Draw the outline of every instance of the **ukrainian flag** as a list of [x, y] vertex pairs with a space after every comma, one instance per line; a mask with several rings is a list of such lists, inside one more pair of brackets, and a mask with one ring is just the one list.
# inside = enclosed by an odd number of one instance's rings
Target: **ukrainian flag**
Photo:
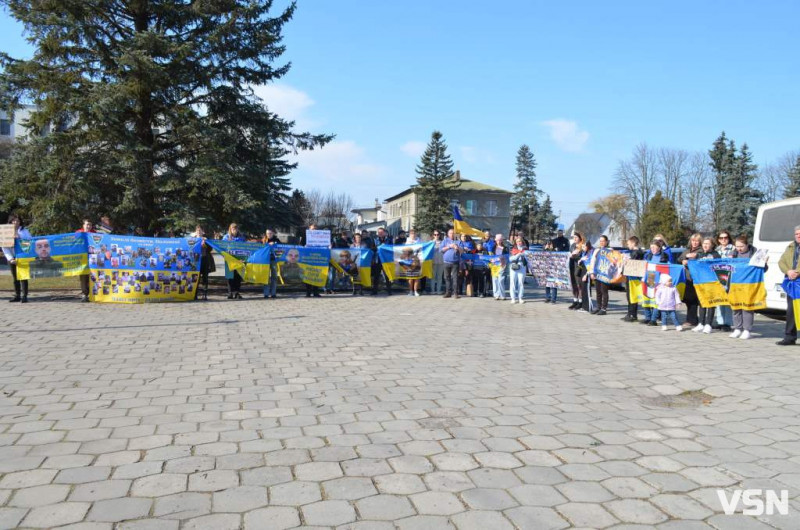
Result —
[[782, 287], [784, 291], [791, 300], [793, 307], [795, 323], [796, 327], [800, 328], [800, 279], [792, 280], [786, 278], [782, 284]]
[[245, 268], [243, 278], [245, 282], [256, 284], [269, 284], [271, 272], [272, 248], [269, 244], [250, 255], [245, 263]]
[[727, 259], [699, 260], [689, 261], [688, 266], [701, 306], [707, 308], [728, 305], [735, 310], [756, 310], [766, 308], [766, 290], [764, 284], [764, 268], [749, 266], [749, 259]]
[[457, 234], [465, 234], [469, 236], [473, 236], [482, 238], [485, 234], [483, 232], [470, 226], [462, 217], [459, 209], [457, 205], [453, 205], [453, 212], [454, 219], [453, 223], [454, 231]]
[[[655, 295], [662, 274], [668, 274], [672, 277], [674, 285], [682, 299], [685, 291], [686, 283], [685, 271], [682, 265], [675, 265], [655, 263], [648, 263], [645, 275], [639, 282], [631, 282], [631, 292], [629, 296], [633, 303], [639, 303], [644, 308], [656, 308]], [[635, 293], [636, 299], [632, 300]]]

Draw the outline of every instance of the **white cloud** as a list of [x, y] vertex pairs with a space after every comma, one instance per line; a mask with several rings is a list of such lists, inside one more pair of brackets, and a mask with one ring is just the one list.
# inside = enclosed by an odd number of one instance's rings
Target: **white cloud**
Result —
[[255, 95], [259, 97], [271, 112], [278, 114], [282, 118], [295, 122], [297, 130], [307, 130], [315, 128], [318, 124], [307, 115], [307, 111], [315, 104], [314, 100], [305, 92], [283, 84], [271, 84], [252, 87]]
[[347, 183], [354, 178], [378, 178], [384, 171], [382, 167], [370, 161], [363, 148], [354, 142], [348, 141], [333, 141], [322, 148], [311, 151], [300, 151], [297, 156], [298, 170], [310, 177], [330, 182]]
[[400, 150], [407, 155], [413, 158], [420, 158], [424, 152], [426, 148], [427, 144], [423, 142], [415, 141], [408, 141], [400, 147]]
[[542, 122], [543, 125], [549, 128], [551, 138], [561, 150], [571, 152], [578, 152], [582, 151], [590, 136], [588, 132], [579, 128], [577, 122], [564, 119], [555, 119]]
[[477, 161], [476, 148], [471, 146], [461, 146], [460, 148], [461, 154], [464, 160], [468, 163], [473, 163]]

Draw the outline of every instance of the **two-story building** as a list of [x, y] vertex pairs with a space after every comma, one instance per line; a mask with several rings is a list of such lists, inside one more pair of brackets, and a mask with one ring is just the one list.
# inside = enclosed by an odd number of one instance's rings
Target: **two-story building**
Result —
[[367, 230], [373, 232], [382, 227], [386, 228], [386, 214], [380, 201], [376, 198], [373, 206], [356, 208], [351, 210], [351, 213], [355, 214], [354, 229], [357, 231]]
[[[482, 230], [488, 229], [493, 233], [508, 233], [511, 221], [510, 204], [512, 192], [493, 186], [461, 177], [460, 171], [456, 171], [453, 178], [459, 182], [459, 186], [454, 190], [451, 199], [451, 204], [458, 204], [462, 215], [472, 227]], [[404, 191], [385, 200], [383, 207], [386, 217], [385, 221], [387, 230], [394, 235], [400, 230], [407, 231], [414, 226], [418, 203], [414, 185]]]
[[35, 108], [31, 105], [27, 105], [19, 109], [11, 115], [3, 111], [0, 111], [0, 141], [18, 141], [23, 137], [29, 133], [24, 124], [30, 113]]

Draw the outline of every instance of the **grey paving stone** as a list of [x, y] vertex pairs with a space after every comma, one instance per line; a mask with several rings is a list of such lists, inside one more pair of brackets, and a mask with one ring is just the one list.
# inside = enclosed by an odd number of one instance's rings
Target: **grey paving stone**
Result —
[[309, 482], [296, 481], [269, 487], [269, 494], [270, 504], [275, 505], [298, 506], [313, 503], [322, 499], [319, 484], [314, 482]]
[[207, 471], [203, 471], [189, 475], [188, 480], [188, 491], [209, 492], [219, 491], [235, 487], [239, 485], [239, 475], [234, 470], [211, 470]]
[[[70, 496], [70, 501], [79, 501], [92, 502], [102, 500], [124, 497], [127, 495], [131, 484], [131, 480], [105, 480], [107, 481], [92, 482], [75, 486]], [[63, 487], [68, 489], [68, 485]]]
[[405, 495], [421, 492], [427, 490], [422, 481], [418, 476], [410, 474], [394, 473], [392, 474], [376, 476], [373, 480], [377, 488], [381, 493]]
[[35, 528], [49, 528], [66, 525], [78, 522], [82, 520], [89, 509], [89, 503], [64, 502], [50, 505], [37, 507], [30, 510], [22, 523], [23, 526]]
[[560, 494], [558, 490], [553, 487], [544, 485], [522, 485], [510, 489], [509, 492], [516, 500], [519, 504], [527, 506], [553, 506], [568, 502], [566, 498]]
[[93, 503], [90, 511], [87, 516], [87, 520], [91, 521], [108, 522], [118, 522], [132, 519], [136, 519], [147, 516], [150, 512], [152, 500], [140, 498], [119, 498], [117, 499], [104, 500]]
[[500, 513], [488, 511], [469, 511], [452, 516], [451, 520], [458, 530], [482, 530], [490, 528], [494, 530], [513, 530], [512, 524]]
[[205, 515], [211, 513], [211, 495], [203, 493], [193, 493], [185, 492], [156, 498], [152, 513], [154, 517], [169, 519], [189, 519]]
[[156, 497], [175, 494], [186, 490], [187, 484], [187, 475], [183, 474], [179, 474], [161, 473], [161, 474], [144, 477], [134, 480], [131, 489], [131, 495], [139, 497]]
[[326, 499], [337, 500], [355, 500], [377, 494], [378, 492], [371, 479], [360, 477], [343, 477], [322, 483], [322, 487]]
[[239, 530], [241, 527], [241, 516], [238, 514], [213, 514], [192, 519], [183, 524], [183, 530]]
[[569, 527], [569, 523], [562, 518], [556, 511], [550, 508], [522, 506], [510, 509], [504, 512], [505, 516], [515, 524], [517, 528], [524, 529], [551, 530], [559, 530]]
[[395, 523], [398, 530], [455, 530], [455, 527], [450, 523], [446, 517], [440, 516], [421, 515], [417, 516], [414, 516], [399, 520]]
[[17, 490], [9, 503], [10, 506], [25, 508], [31, 508], [59, 503], [67, 499], [70, 489], [68, 485], [44, 485], [27, 488]]
[[339, 500], [332, 500], [330, 501], [323, 501], [305, 505], [301, 509], [304, 521], [310, 525], [335, 526], [342, 525], [356, 520], [356, 512], [348, 502]]
[[361, 518], [369, 520], [378, 520], [391, 521], [414, 515], [416, 513], [407, 498], [403, 496], [389, 495], [382, 494], [361, 499], [355, 502], [356, 507]]
[[300, 518], [297, 509], [289, 507], [266, 507], [248, 512], [244, 517], [244, 526], [245, 530], [284, 530], [300, 526]]
[[215, 512], [246, 512], [267, 505], [267, 488], [258, 486], [240, 486], [213, 493], [213, 508]]
[[0, 507], [0, 529], [13, 529], [18, 528], [19, 524], [28, 511], [28, 508], [18, 508]]
[[410, 499], [419, 514], [424, 515], [452, 515], [466, 510], [461, 501], [452, 493], [432, 491], [425, 492], [411, 495]]
[[604, 506], [615, 516], [620, 520], [627, 523], [648, 524], [655, 524], [666, 521], [668, 518], [665, 514], [646, 501], [631, 499], [618, 500], [605, 503]]

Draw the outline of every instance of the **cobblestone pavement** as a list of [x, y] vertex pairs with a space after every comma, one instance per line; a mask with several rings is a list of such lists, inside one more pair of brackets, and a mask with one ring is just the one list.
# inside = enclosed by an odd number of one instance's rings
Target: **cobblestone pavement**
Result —
[[[779, 348], [763, 337], [748, 341], [620, 323], [618, 312], [599, 318], [544, 304], [537, 291], [524, 306], [479, 299], [338, 296], [310, 300], [302, 297], [145, 306], [117, 306], [43, 301], [4, 307], [0, 340], [0, 528], [147, 529], [247, 529], [332, 528], [354, 530], [472, 530], [599, 528], [676, 530], [800, 529], [800, 348]], [[752, 516], [724, 515], [717, 491], [744, 488], [789, 490], [790, 515]], [[777, 338], [782, 324], [759, 316], [756, 331]]]

